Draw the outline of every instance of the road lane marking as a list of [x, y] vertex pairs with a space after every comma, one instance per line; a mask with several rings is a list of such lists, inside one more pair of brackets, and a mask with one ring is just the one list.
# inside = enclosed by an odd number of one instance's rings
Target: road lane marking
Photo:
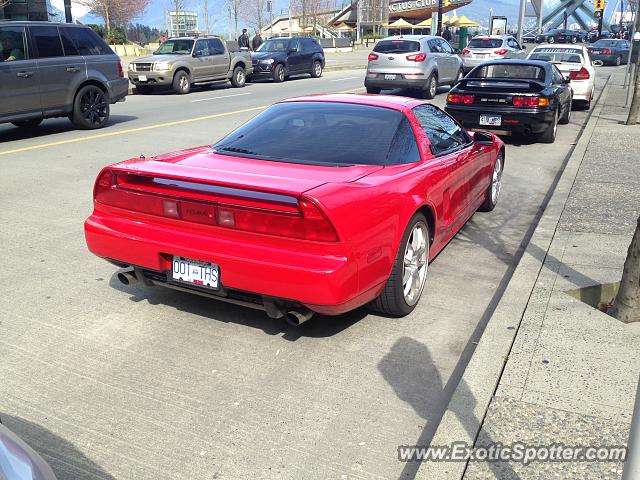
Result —
[[[181, 120], [156, 124], [147, 126], [115, 131], [63, 140], [13, 149], [4, 151], [0, 151], [0, 156], [42, 149], [57, 146], [105, 138], [161, 128], [178, 125], [187, 124], [200, 121], [218, 118], [256, 111], [263, 110], [269, 107], [270, 105], [261, 106], [244, 109], [221, 113], [202, 116]], [[359, 91], [364, 90], [363, 86], [358, 88], [336, 92], [341, 94], [352, 93]], [[329, 94], [332, 92], [325, 92]]]
[[4, 151], [0, 151], [0, 156], [9, 154], [35, 150], [56, 146], [104, 138], [138, 132], [178, 125], [186, 124], [204, 120], [224, 117], [261, 110], [268, 108], [271, 105], [264, 105], [262, 106], [209, 115], [196, 117], [188, 119], [162, 123], [129, 129], [110, 132], [99, 134], [80, 137], [53, 142], [14, 149]]
[[336, 79], [331, 80], [329, 81], [333, 82], [345, 81], [350, 80], [362, 78], [359, 76], [356, 76], [352, 77], [348, 77]]
[[191, 100], [191, 102], [189, 103], [194, 103], [198, 102], [209, 101], [220, 99], [250, 95], [253, 93], [249, 92], [245, 92], [247, 93], [242, 93], [213, 97], [209, 97], [201, 99]]

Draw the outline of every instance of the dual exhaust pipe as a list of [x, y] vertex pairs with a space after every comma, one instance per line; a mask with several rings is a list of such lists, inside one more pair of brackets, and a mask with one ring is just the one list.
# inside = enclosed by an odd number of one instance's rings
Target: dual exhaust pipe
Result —
[[[288, 324], [296, 327], [307, 321], [313, 317], [314, 312], [304, 307], [297, 308], [283, 309], [276, 307], [272, 303], [267, 307], [265, 309], [269, 317], [274, 318], [283, 318]], [[117, 273], [117, 279], [123, 284], [127, 286], [136, 284], [139, 280], [133, 268], [128, 268]], [[225, 297], [211, 296], [215, 298], [224, 301], [225, 301]]]

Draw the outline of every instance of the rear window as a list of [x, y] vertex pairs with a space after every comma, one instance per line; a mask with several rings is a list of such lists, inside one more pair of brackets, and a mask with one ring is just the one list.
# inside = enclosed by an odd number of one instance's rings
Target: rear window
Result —
[[540, 81], [544, 81], [545, 77], [545, 70], [541, 67], [532, 65], [514, 64], [489, 64], [477, 68], [470, 73], [467, 77], [474, 78], [502, 78], [523, 79]]
[[534, 50], [529, 58], [532, 60], [566, 63], [576, 63], [581, 64], [583, 61], [582, 51], [578, 49], [538, 48]]
[[592, 44], [592, 47], [599, 48], [605, 47], [612, 48], [623, 46], [616, 40], [599, 40]]
[[376, 44], [373, 50], [374, 52], [385, 53], [396, 53], [400, 54], [420, 51], [420, 42], [415, 41], [403, 40], [382, 40]]
[[68, 27], [63, 27], [60, 29], [65, 45], [65, 53], [71, 47], [81, 55], [85, 56], [98, 55], [104, 55], [113, 54], [113, 52], [99, 35], [90, 28]]
[[501, 47], [503, 43], [503, 39], [481, 38], [473, 38], [468, 44], [467, 48], [497, 48]]
[[332, 165], [387, 165], [419, 161], [418, 147], [412, 129], [403, 113], [392, 109], [363, 105], [323, 102], [293, 102], [276, 104], [218, 142], [214, 147], [217, 153], [293, 163]]

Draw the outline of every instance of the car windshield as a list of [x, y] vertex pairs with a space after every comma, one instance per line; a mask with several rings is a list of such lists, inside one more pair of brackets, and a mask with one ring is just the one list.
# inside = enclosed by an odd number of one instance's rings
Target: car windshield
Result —
[[535, 65], [517, 64], [488, 64], [477, 68], [470, 73], [468, 77], [471, 78], [501, 78], [534, 80], [539, 81], [544, 81], [545, 77], [545, 72], [543, 68]]
[[270, 39], [261, 44], [256, 50], [256, 52], [287, 52], [289, 47], [289, 39]]
[[502, 46], [503, 41], [502, 39], [482, 38], [473, 38], [468, 44], [467, 48], [498, 48]]
[[620, 43], [616, 40], [599, 40], [592, 44], [592, 47], [596, 48], [609, 47], [607, 48], [618, 47]]
[[168, 40], [164, 43], [156, 50], [155, 54], [190, 54], [195, 40], [179, 39], [174, 40]]
[[395, 53], [400, 54], [420, 51], [420, 43], [416, 41], [402, 40], [382, 40], [376, 44], [373, 50], [374, 52], [383, 53]]
[[539, 49], [535, 49], [528, 59], [535, 60], [562, 63], [575, 63], [579, 64], [583, 63], [582, 51], [578, 49], [567, 49], [541, 48]]
[[327, 102], [288, 102], [274, 105], [214, 145], [215, 150], [222, 154], [296, 163], [342, 166], [355, 164], [376, 165], [388, 165], [392, 147], [396, 149], [401, 125], [406, 118], [400, 111], [374, 106]]

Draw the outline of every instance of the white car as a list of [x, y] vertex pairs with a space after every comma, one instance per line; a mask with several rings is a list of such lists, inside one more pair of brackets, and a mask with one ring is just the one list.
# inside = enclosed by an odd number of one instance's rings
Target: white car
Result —
[[589, 53], [586, 47], [577, 45], [556, 45], [545, 44], [536, 47], [530, 53], [527, 58], [533, 60], [548, 61], [556, 65], [563, 75], [571, 78], [571, 87], [573, 91], [573, 97], [574, 101], [582, 102], [587, 109], [591, 108], [591, 103], [594, 96], [595, 88], [595, 70]]

